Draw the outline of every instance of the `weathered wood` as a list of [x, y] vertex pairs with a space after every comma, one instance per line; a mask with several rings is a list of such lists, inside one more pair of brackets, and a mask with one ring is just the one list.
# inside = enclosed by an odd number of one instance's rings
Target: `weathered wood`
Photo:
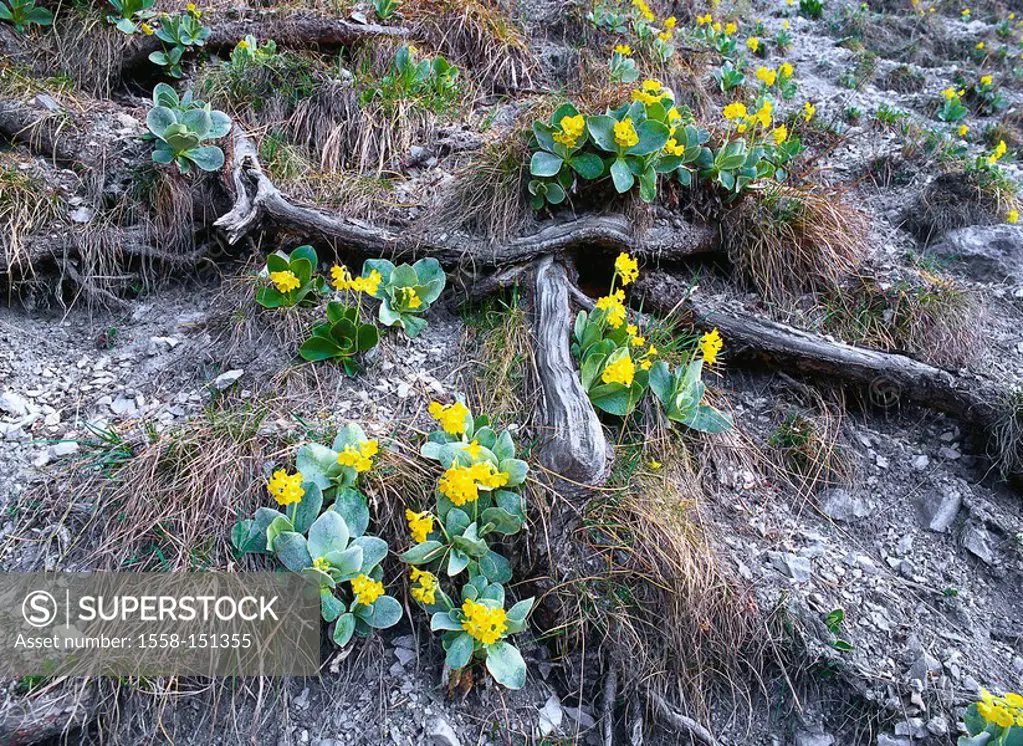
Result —
[[601, 424], [580, 381], [570, 350], [572, 317], [569, 306], [569, 283], [566, 269], [549, 256], [538, 262], [533, 289], [533, 330], [538, 371], [543, 391], [543, 424], [548, 438], [538, 454], [546, 469], [563, 478], [571, 486], [599, 485], [607, 478], [612, 454]]
[[77, 690], [67, 688], [45, 693], [37, 697], [27, 697], [9, 698], [0, 712], [0, 743], [11, 746], [26, 746], [44, 741], [48, 742], [60, 738], [65, 734], [82, 727], [96, 716], [96, 701], [94, 688], [90, 685]]
[[656, 694], [650, 694], [651, 698], [656, 709], [656, 713], [663, 722], [680, 735], [689, 737], [706, 746], [717, 746], [717, 742], [713, 735], [704, 727], [696, 721], [682, 714], [675, 709], [662, 697]]
[[254, 141], [236, 126], [234, 140], [234, 164], [233, 177], [236, 193], [235, 207], [214, 223], [225, 231], [229, 243], [235, 243], [260, 224], [340, 244], [360, 253], [404, 259], [432, 256], [449, 269], [469, 262], [477, 270], [524, 263], [546, 256], [554, 256], [579, 248], [627, 251], [654, 260], [676, 260], [715, 251], [715, 237], [712, 230], [682, 222], [658, 224], [642, 232], [636, 231], [624, 215], [595, 215], [551, 222], [540, 227], [536, 232], [492, 246], [471, 235], [437, 232], [430, 235], [412, 236], [409, 231], [374, 225], [294, 204], [285, 197], [262, 170]]

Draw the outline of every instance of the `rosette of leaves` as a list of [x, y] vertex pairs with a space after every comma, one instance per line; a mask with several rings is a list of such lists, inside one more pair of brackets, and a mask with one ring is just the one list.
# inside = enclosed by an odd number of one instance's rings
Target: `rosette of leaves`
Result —
[[948, 123], [954, 123], [963, 120], [970, 112], [962, 102], [958, 95], [954, 95], [949, 98], [945, 98], [941, 107], [935, 115], [941, 121]]
[[640, 76], [640, 72], [634, 60], [630, 57], [617, 51], [613, 51], [609, 63], [609, 73], [611, 81], [615, 83], [634, 83]]
[[15, 32], [22, 33], [31, 25], [48, 26], [52, 25], [53, 15], [49, 9], [35, 5], [35, 0], [0, 0], [0, 20], [8, 22], [12, 24]]
[[155, 11], [152, 10], [155, 4], [155, 0], [107, 0], [116, 12], [116, 15], [111, 15], [107, 17], [108, 22], [112, 23], [118, 30], [130, 36], [139, 30], [139, 24], [155, 16]]
[[734, 64], [730, 61], [725, 61], [722, 66], [718, 70], [714, 72], [714, 77], [718, 82], [720, 90], [726, 93], [743, 85], [745, 81], [745, 75], [739, 70], [735, 68]]
[[288, 570], [304, 575], [320, 598], [321, 616], [327, 623], [334, 623], [332, 638], [340, 646], [346, 645], [355, 633], [365, 637], [371, 630], [391, 627], [401, 619], [401, 605], [392, 596], [382, 595], [370, 604], [360, 604], [356, 598], [345, 599], [344, 584], [362, 574], [382, 583], [383, 571], [380, 564], [389, 552], [385, 540], [365, 533], [370, 519], [364, 496], [351, 488], [342, 488], [333, 504], [324, 510], [324, 493], [315, 481], [305, 481], [302, 486], [306, 493], [288, 515], [272, 508], [260, 507], [253, 518], [239, 521], [232, 530], [232, 542], [241, 553], [271, 554]]
[[692, 429], [706, 433], [719, 433], [731, 428], [734, 424], [730, 416], [704, 403], [706, 387], [702, 380], [703, 359], [695, 358], [687, 366], [677, 369], [673, 374], [665, 361], [659, 361], [652, 366], [649, 376], [649, 386], [661, 404], [669, 420], [681, 423]]
[[624, 325], [618, 329], [611, 328], [603, 318], [603, 312], [597, 310], [592, 312], [580, 311], [575, 320], [571, 351], [579, 362], [581, 383], [594, 407], [613, 415], [625, 416], [631, 413], [645, 394], [648, 384], [648, 372], [643, 370], [637, 364], [631, 387], [620, 383], [606, 383], [601, 379], [605, 369], [630, 354], [631, 339]]
[[575, 184], [575, 175], [587, 180], [595, 180], [605, 174], [605, 164], [598, 154], [584, 150], [589, 138], [585, 127], [572, 147], [556, 141], [553, 136], [562, 130], [562, 119], [578, 116], [579, 112], [571, 103], [565, 103], [552, 114], [549, 123], [534, 121], [532, 129], [532, 145], [534, 151], [530, 161], [530, 174], [535, 178], [530, 181], [527, 188], [531, 196], [531, 205], [536, 209], [542, 208], [545, 203], [559, 204], [565, 200], [567, 191]]
[[256, 290], [255, 299], [260, 306], [270, 309], [293, 307], [299, 305], [309, 305], [315, 303], [317, 293], [329, 293], [329, 287], [324, 279], [313, 274], [319, 262], [315, 249], [308, 244], [296, 248], [286, 255], [283, 251], [277, 251], [267, 256], [264, 274], [268, 275], [277, 272], [292, 272], [301, 284], [298, 288], [283, 293], [272, 284], [262, 286]]
[[228, 115], [192, 98], [189, 93], [180, 99], [174, 90], [166, 84], [157, 84], [153, 95], [154, 105], [147, 114], [147, 124], [149, 131], [156, 141], [152, 157], [156, 163], [165, 164], [176, 163], [181, 173], [190, 173], [193, 164], [204, 171], [216, 171], [224, 165], [224, 153], [218, 146], [203, 144], [221, 138], [228, 134], [232, 125]]
[[988, 721], [980, 714], [976, 703], [971, 703], [966, 709], [962, 720], [968, 735], [958, 737], [957, 746], [1021, 746], [1023, 742], [1023, 726], [1016, 724], [1004, 726]]
[[[438, 462], [445, 470], [454, 465], [465, 467], [488, 461], [498, 471], [508, 474], [507, 485], [493, 490], [481, 489], [477, 501], [457, 507], [438, 490], [436, 500], [437, 527], [426, 539], [401, 555], [401, 560], [416, 566], [429, 565], [445, 571], [451, 578], [466, 570], [470, 576], [482, 574], [492, 582], [508, 582], [512, 576], [510, 564], [506, 558], [491, 548], [488, 537], [511, 536], [519, 532], [525, 524], [526, 518], [523, 500], [517, 489], [524, 483], [528, 474], [528, 464], [517, 457], [515, 443], [507, 429], [498, 435], [485, 416], [474, 418], [467, 414], [465, 432], [458, 437], [439, 430], [432, 432], [420, 451], [424, 457]], [[474, 441], [480, 449], [474, 458], [469, 448]]]
[[[655, 167], [660, 152], [670, 136], [670, 129], [663, 121], [666, 117], [666, 109], [662, 103], [647, 105], [640, 101], [635, 101], [619, 108], [608, 115], [592, 116], [587, 118], [587, 130], [597, 148], [607, 155], [609, 162], [608, 169], [617, 193], [625, 193], [632, 189], [638, 179], [641, 199], [649, 203], [657, 197], [657, 171]], [[639, 141], [630, 147], [619, 146], [614, 137], [614, 125], [630, 117]]]
[[[488, 671], [497, 682], [510, 689], [520, 689], [526, 683], [526, 665], [519, 650], [504, 638], [524, 630], [527, 616], [534, 603], [534, 597], [517, 602], [506, 611], [505, 622], [506, 630], [495, 643], [484, 644], [467, 633], [462, 626], [465, 616], [461, 607], [449, 603], [450, 608], [433, 611], [431, 618], [431, 630], [440, 632], [442, 644], [446, 652], [445, 664], [454, 669], [460, 669], [470, 664], [473, 659], [483, 660]], [[461, 596], [462, 601], [469, 599], [492, 609], [503, 609], [506, 601], [505, 590], [501, 584], [488, 581], [485, 577], [476, 576], [463, 586]]]
[[706, 162], [711, 154], [705, 144], [710, 136], [708, 131], [691, 124], [676, 126], [674, 136], [677, 146], [684, 148], [682, 155], [677, 155], [673, 153], [662, 152], [655, 162], [655, 170], [660, 174], [674, 174], [678, 181], [683, 186], [688, 187], [692, 185], [693, 169], [699, 166], [700, 162]]
[[164, 49], [152, 52], [147, 59], [164, 68], [169, 76], [176, 78], [185, 77], [180, 62], [188, 48], [204, 46], [211, 32], [199, 19], [198, 12], [194, 11], [171, 16], [167, 15], [160, 17], [160, 27], [155, 31], [155, 35], [164, 45]]
[[[331, 499], [337, 494], [342, 494], [338, 499], [347, 500], [343, 493], [347, 490], [354, 492], [361, 502], [365, 504], [365, 498], [353, 489], [357, 485], [359, 473], [352, 467], [341, 465], [338, 460], [339, 454], [347, 448], [358, 450], [369, 440], [361, 426], [356, 423], [348, 423], [338, 431], [329, 447], [317, 442], [309, 442], [300, 447], [296, 454], [296, 467], [306, 480], [315, 484], [323, 491], [327, 499]], [[364, 515], [364, 520], [368, 523], [369, 515], [367, 510]]]
[[346, 305], [340, 302], [334, 301], [327, 304], [326, 313], [327, 320], [315, 325], [312, 329], [310, 335], [302, 344], [298, 354], [305, 360], [313, 362], [333, 360], [340, 364], [347, 375], [354, 376], [361, 370], [359, 357], [376, 346], [379, 341], [379, 331], [375, 324], [361, 322], [358, 307]]
[[375, 270], [380, 274], [381, 280], [373, 296], [381, 301], [378, 318], [384, 326], [400, 326], [408, 337], [415, 338], [428, 324], [421, 316], [427, 312], [430, 306], [441, 294], [446, 284], [446, 276], [438, 261], [433, 257], [417, 260], [413, 265], [404, 264], [396, 266], [386, 259], [370, 259], [364, 263], [362, 277], [368, 277]]
[[764, 160], [765, 149], [760, 144], [750, 147], [744, 139], [738, 139], [733, 141], [727, 141], [714, 151], [706, 150], [697, 162], [700, 169], [700, 178], [707, 181], [717, 182], [725, 191], [737, 195], [755, 179], [771, 174], [770, 163]]
[[788, 177], [788, 164], [796, 157], [806, 150], [799, 137], [791, 137], [783, 142], [765, 147], [763, 157], [757, 167], [757, 173], [763, 176], [772, 177], [778, 181], [785, 181]]

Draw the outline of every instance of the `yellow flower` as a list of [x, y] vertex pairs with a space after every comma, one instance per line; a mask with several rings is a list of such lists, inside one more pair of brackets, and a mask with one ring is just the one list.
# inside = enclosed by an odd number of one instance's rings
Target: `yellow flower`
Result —
[[681, 120], [682, 116], [678, 110], [673, 106], [667, 111], [667, 118], [669, 123], [673, 124]]
[[335, 265], [330, 268], [331, 282], [332, 286], [338, 290], [347, 290], [351, 288], [352, 281], [352, 277], [346, 266], [342, 265]]
[[667, 154], [680, 157], [684, 155], [685, 151], [685, 147], [677, 142], [676, 138], [670, 137], [666, 142], [663, 149]]
[[757, 53], [759, 48], [760, 42], [759, 38], [755, 37], [749, 37], [746, 41], [746, 45], [752, 53]]
[[790, 29], [790, 23], [788, 19], [784, 19], [782, 23], [782, 25], [783, 29], [787, 31], [788, 30]]
[[628, 387], [632, 385], [635, 374], [635, 366], [630, 356], [627, 354], [614, 362], [606, 366], [602, 374], [601, 379], [606, 384], [618, 383]]
[[958, 129], [958, 135], [963, 138], [969, 130], [969, 126], [965, 124], [961, 124]]
[[993, 75], [985, 75], [980, 78], [980, 83], [985, 86], [991, 86], [993, 82]]
[[646, 342], [645, 337], [634, 334], [631, 338], [630, 341], [631, 346], [636, 347], [642, 347]]
[[154, 34], [154, 29], [147, 23], [141, 23], [141, 29], [145, 35], [149, 36]]
[[673, 37], [672, 31], [663, 31], [658, 34], [658, 40], [664, 43], [670, 42]]
[[770, 126], [773, 120], [772, 116], [773, 106], [770, 101], [764, 101], [759, 110], [754, 114], [753, 118], [765, 129]]
[[722, 30], [722, 24], [719, 22], [714, 22], [711, 27], [715, 32], [720, 33]]
[[699, 343], [704, 362], [708, 365], [713, 365], [716, 361], [718, 355], [723, 347], [723, 341], [717, 329], [715, 327], [711, 332], [705, 333], [701, 338]]
[[977, 43], [976, 48], [976, 49], [981, 50], [985, 49], [985, 42], [981, 41]]
[[580, 114], [573, 116], [567, 116], [563, 118], [560, 123], [561, 131], [554, 133], [553, 138], [556, 142], [560, 143], [571, 149], [575, 147], [580, 136], [582, 135], [585, 128], [585, 117]]
[[353, 446], [347, 446], [338, 454], [338, 463], [342, 466], [352, 468], [358, 473], [366, 472], [372, 468], [372, 458], [378, 453], [378, 444], [376, 440], [369, 440], [360, 444], [357, 448]]
[[956, 97], [956, 91], [953, 87], [948, 87], [941, 92], [943, 97], [947, 100], [950, 101]]
[[777, 72], [764, 66], [759, 66], [755, 72], [756, 78], [764, 83], [769, 87], [775, 84], [777, 76]]
[[787, 62], [783, 62], [779, 67], [779, 74], [784, 78], [790, 78], [794, 73], [794, 69], [792, 65]]
[[470, 413], [467, 407], [458, 401], [446, 406], [434, 401], [429, 406], [429, 413], [441, 426], [445, 433], [452, 435], [460, 435], [466, 431], [466, 419]]
[[696, 20], [697, 24], [701, 26], [709, 24], [712, 22], [712, 17], [710, 13], [703, 15], [697, 15]]
[[469, 443], [464, 449], [474, 461], [480, 459], [482, 448], [476, 439]]
[[498, 471], [494, 465], [488, 461], [465, 467], [454, 464], [445, 471], [438, 482], [438, 489], [444, 495], [456, 506], [461, 506], [469, 502], [474, 502], [478, 499], [480, 486], [486, 489], [497, 489], [506, 485], [509, 479], [508, 473]]
[[405, 516], [408, 523], [411, 536], [413, 541], [417, 544], [426, 541], [429, 534], [433, 529], [434, 523], [434, 519], [433, 515], [427, 512], [415, 512], [406, 508]]
[[475, 639], [485, 645], [495, 644], [507, 630], [506, 615], [504, 609], [493, 609], [467, 598], [463, 603], [462, 608], [464, 619], [461, 624], [463, 630]]
[[1007, 147], [1004, 140], [1000, 140], [992, 154], [987, 158], [989, 165], [993, 165], [1005, 155], [1007, 151]]
[[631, 46], [627, 44], [619, 44], [614, 47], [614, 52], [624, 56], [631, 56], [632, 52]]
[[656, 460], [651, 459], [648, 464], [650, 469], [654, 471], [660, 470], [662, 467], [662, 463]]
[[289, 270], [277, 272], [271, 272], [269, 276], [272, 283], [280, 293], [287, 293], [300, 287], [301, 283], [295, 274]]
[[[1014, 209], [1010, 209], [1007, 215], [1006, 222], [1010, 224], [1016, 224], [1019, 218], [1019, 214], [1017, 209], [1013, 208]], [[1018, 706], [1023, 707], [1023, 702], [1019, 705], [1015, 705]]]
[[1013, 708], [1019, 709], [1023, 707], [1023, 697], [1019, 693], [1009, 692], [1002, 697], [1005, 704]]
[[781, 124], [772, 131], [771, 135], [776, 145], [780, 145], [788, 139], [788, 132], [787, 127], [785, 124]]
[[971, 16], [971, 12], [969, 8], [964, 8], [961, 12], [961, 16], [963, 19], [967, 19]]
[[301, 486], [303, 479], [302, 473], [298, 472], [289, 476], [284, 468], [274, 472], [267, 484], [267, 488], [273, 498], [279, 505], [284, 506], [294, 503], [300, 502], [305, 493]]
[[649, 371], [653, 363], [653, 358], [657, 356], [658, 351], [652, 343], [640, 361], [640, 368], [645, 371]]
[[724, 32], [726, 36], [730, 36], [736, 33], [738, 27], [736, 23], [732, 22], [728, 22], [724, 28]]
[[422, 306], [422, 300], [418, 295], [416, 291], [413, 287], [401, 287], [396, 289], [396, 299], [399, 305], [403, 305], [410, 310], [416, 309]]
[[384, 588], [382, 583], [374, 580], [363, 573], [351, 580], [351, 586], [357, 602], [364, 605], [370, 605], [384, 593]]
[[236, 45], [238, 49], [248, 49], [250, 45], [249, 44], [247, 40], [244, 39], [240, 41]]
[[638, 278], [639, 273], [637, 260], [633, 258], [626, 252], [621, 252], [616, 259], [614, 265], [616, 273], [620, 279], [623, 286], [627, 286]]
[[734, 102], [725, 106], [722, 113], [726, 120], [730, 121], [746, 117], [748, 115], [746, 106], [740, 102]]
[[677, 20], [675, 16], [670, 16], [664, 20], [664, 27], [669, 30], [671, 30], [675, 28], [677, 24]]
[[330, 563], [326, 559], [325, 557], [318, 557], [313, 560], [313, 568], [317, 570], [326, 574], [329, 574], [331, 567]]
[[415, 600], [425, 605], [433, 605], [436, 601], [436, 591], [438, 587], [438, 581], [435, 575], [427, 571], [412, 567], [410, 571], [411, 580], [418, 585], [411, 589], [411, 594]]
[[995, 705], [992, 709], [990, 721], [1003, 728], [1008, 728], [1014, 726], [1015, 719], [1009, 710], [1005, 707], [1001, 705]]
[[357, 278], [353, 284], [355, 289], [372, 296], [377, 294], [379, 286], [382, 281], [382, 277], [378, 270], [373, 269], [368, 276]]
[[803, 107], [803, 117], [806, 122], [810, 122], [816, 113], [816, 109], [814, 105], [810, 102], [806, 102]]
[[610, 326], [615, 329], [619, 328], [624, 322], [627, 315], [624, 305], [624, 291], [620, 289], [611, 295], [599, 297], [595, 305], [596, 309], [604, 311], [605, 318]]
[[635, 146], [639, 141], [638, 135], [633, 125], [631, 117], [626, 117], [623, 121], [615, 123], [613, 129], [615, 142], [621, 147], [628, 148]]

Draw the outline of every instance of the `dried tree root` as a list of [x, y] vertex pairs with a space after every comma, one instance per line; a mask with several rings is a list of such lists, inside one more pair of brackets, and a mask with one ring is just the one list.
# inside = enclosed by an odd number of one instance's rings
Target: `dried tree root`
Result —
[[650, 696], [655, 706], [657, 715], [668, 725], [677, 730], [680, 734], [689, 736], [693, 739], [707, 746], [717, 746], [717, 741], [710, 732], [696, 721], [680, 713], [658, 694], [651, 694]]
[[413, 239], [407, 232], [345, 218], [291, 203], [262, 171], [253, 139], [236, 127], [234, 141], [234, 167], [235, 203], [233, 208], [214, 223], [226, 232], [229, 243], [234, 244], [260, 224], [337, 243], [356, 252], [405, 259], [431, 255], [449, 269], [468, 263], [479, 270], [524, 263], [546, 256], [553, 256], [582, 247], [623, 250], [654, 259], [676, 260], [715, 251], [714, 231], [690, 225], [657, 225], [638, 236], [627, 218], [621, 215], [587, 216], [549, 224], [532, 234], [515, 238], [503, 244], [489, 246], [474, 236], [449, 234], [423, 236]]
[[569, 280], [565, 268], [550, 257], [538, 261], [533, 288], [533, 327], [538, 371], [543, 390], [544, 422], [549, 438], [540, 451], [541, 460], [548, 469], [569, 482], [564, 492], [578, 492], [570, 488], [602, 484], [609, 472], [611, 450], [597, 415], [582, 386], [569, 347], [572, 319], [569, 306]]

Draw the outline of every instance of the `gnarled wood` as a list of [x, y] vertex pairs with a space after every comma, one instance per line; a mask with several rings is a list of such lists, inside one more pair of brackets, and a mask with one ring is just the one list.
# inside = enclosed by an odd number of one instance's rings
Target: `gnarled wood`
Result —
[[544, 424], [549, 438], [540, 451], [540, 458], [548, 469], [574, 485], [599, 485], [607, 478], [612, 451], [605, 438], [603, 428], [581, 383], [569, 347], [572, 319], [569, 306], [569, 281], [565, 268], [548, 257], [538, 262], [534, 283], [534, 334], [538, 371], [543, 390]]
[[546, 224], [534, 233], [491, 246], [476, 237], [464, 234], [440, 233], [427, 236], [410, 236], [408, 232], [333, 215], [290, 202], [262, 171], [254, 141], [241, 128], [235, 128], [234, 179], [236, 201], [232, 210], [214, 222], [226, 232], [229, 243], [235, 243], [260, 224], [338, 243], [361, 253], [405, 259], [432, 256], [448, 269], [470, 262], [477, 270], [524, 263], [546, 256], [553, 256], [582, 247], [625, 251], [652, 259], [676, 260], [715, 251], [715, 237], [712, 230], [684, 223], [655, 225], [640, 234], [623, 215], [585, 216]]

